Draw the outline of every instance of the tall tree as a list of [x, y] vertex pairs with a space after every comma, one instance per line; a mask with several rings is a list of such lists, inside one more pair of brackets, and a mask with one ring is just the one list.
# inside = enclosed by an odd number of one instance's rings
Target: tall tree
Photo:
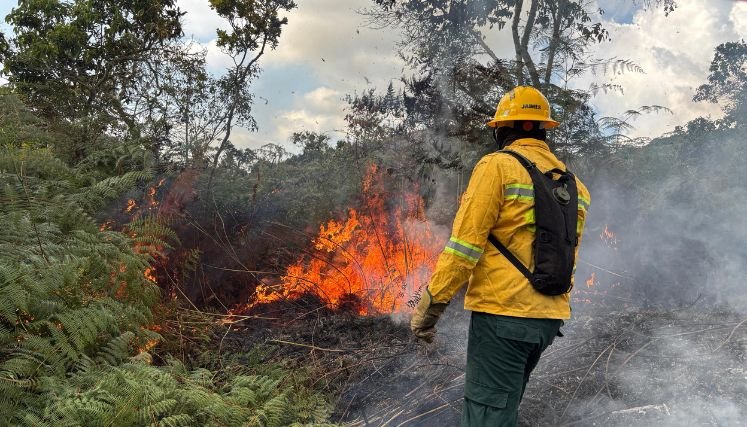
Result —
[[288, 22], [286, 17], [281, 17], [279, 13], [296, 8], [294, 0], [210, 0], [211, 7], [230, 24], [230, 31], [218, 30], [218, 44], [232, 59], [233, 64], [218, 81], [218, 93], [226, 101], [223, 115], [219, 119], [215, 135], [205, 143], [209, 144], [216, 140], [220, 141], [212, 160], [210, 182], [221, 155], [228, 145], [232, 130], [235, 125], [247, 125], [254, 129], [256, 125], [251, 115], [252, 94], [248, 91], [248, 84], [258, 75], [260, 70], [258, 62], [267, 50], [277, 48], [282, 28]]
[[117, 125], [134, 123], [126, 105], [137, 97], [141, 67], [153, 67], [169, 43], [181, 37], [182, 29], [180, 19], [183, 14], [172, 0], [157, 0], [146, 2], [135, 0], [43, 1], [19, 0], [18, 6], [5, 18], [13, 27], [13, 35], [10, 39], [7, 48], [0, 50], [0, 59], [4, 65], [4, 71], [14, 89], [45, 119], [77, 122], [82, 128], [81, 140], [88, 140]]
[[[416, 70], [415, 76], [404, 81], [411, 100], [406, 102], [408, 118], [418, 120], [419, 125], [446, 136], [454, 135], [471, 142], [490, 144], [481, 131], [486, 116], [492, 115], [497, 101], [503, 93], [514, 86], [527, 84], [542, 89], [554, 106], [554, 115], [560, 117], [563, 123], [576, 123], [572, 126], [564, 125], [554, 131], [550, 138], [565, 157], [592, 148], [604, 148], [596, 142], [585, 148], [577, 145], [589, 143], [578, 139], [582, 135], [599, 135], [594, 114], [588, 104], [592, 96], [599, 91], [621, 90], [619, 86], [597, 83], [587, 90], [570, 90], [569, 82], [590, 71], [643, 71], [629, 60], [614, 58], [599, 58], [593, 55], [593, 46], [610, 38], [592, 3], [584, 0], [438, 0], [427, 2], [412, 0], [373, 0], [374, 6], [366, 12], [372, 26], [381, 28], [396, 26], [402, 30], [401, 54]], [[513, 55], [507, 58], [498, 54], [488, 35], [495, 31], [509, 31], [513, 45]], [[668, 14], [675, 6], [672, 0], [652, 0], [643, 2], [646, 6], [663, 5]]]
[[248, 86], [260, 73], [259, 60], [267, 51], [277, 46], [282, 28], [288, 20], [280, 14], [295, 7], [294, 0], [210, 0], [210, 6], [229, 23], [229, 30], [217, 30], [218, 45], [232, 59], [232, 65], [216, 76], [207, 71], [205, 50], [182, 38], [181, 18], [183, 14], [176, 5], [176, 0], [157, 0], [152, 2], [103, 0], [47, 1], [21, 0], [6, 19], [13, 27], [13, 36], [7, 43], [0, 38], [0, 57], [11, 85], [28, 103], [46, 119], [71, 123], [80, 128], [73, 161], [81, 158], [87, 145], [104, 133], [122, 133], [143, 141], [155, 155], [163, 154], [167, 160], [178, 160], [185, 166], [215, 169], [230, 140], [233, 129], [238, 125], [254, 130], [256, 125], [251, 115], [253, 96]]
[[710, 73], [705, 84], [699, 87], [694, 98], [697, 101], [707, 101], [720, 104], [726, 114], [722, 122], [725, 126], [732, 126], [743, 125], [747, 116], [747, 43], [743, 40], [736, 42], [728, 42], [720, 45], [716, 48], [714, 58], [709, 69]]

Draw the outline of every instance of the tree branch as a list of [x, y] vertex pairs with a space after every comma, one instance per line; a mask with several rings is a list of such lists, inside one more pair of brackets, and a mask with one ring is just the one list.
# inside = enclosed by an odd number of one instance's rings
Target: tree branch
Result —
[[524, 65], [521, 45], [521, 41], [519, 37], [519, 26], [523, 4], [523, 0], [516, 0], [512, 24], [511, 28], [516, 56], [516, 62], [515, 71], [517, 83], [520, 86], [524, 84], [523, 71]]
[[496, 63], [500, 63], [501, 61], [497, 56], [494, 51], [490, 48], [484, 40], [481, 34], [477, 30], [472, 29], [471, 33], [479, 45], [484, 49], [485, 53], [493, 59]]
[[[227, 116], [224, 136], [215, 154], [207, 185], [209, 191], [211, 188], [215, 171], [217, 167], [220, 156], [225, 149], [231, 133], [232, 128], [232, 124], [236, 109], [241, 85], [245, 84], [245, 81], [253, 66], [264, 53], [269, 36], [268, 32], [265, 32], [261, 48], [255, 57], [237, 74], [234, 83], [234, 96]], [[245, 51], [239, 66], [244, 62], [247, 52]]]
[[552, 77], [552, 71], [554, 66], [554, 62], [558, 46], [560, 43], [560, 29], [562, 18], [562, 14], [566, 0], [557, 0], [557, 3], [551, 3], [556, 5], [556, 7], [552, 14], [553, 18], [553, 31], [548, 50], [548, 58], [545, 73], [544, 83], [546, 87], [549, 85]]
[[539, 0], [532, 0], [528, 17], [524, 29], [524, 31], [521, 42], [521, 53], [529, 72], [532, 83], [535, 87], [540, 87], [541, 84], [538, 72], [528, 49], [531, 33], [533, 30], [539, 4]]

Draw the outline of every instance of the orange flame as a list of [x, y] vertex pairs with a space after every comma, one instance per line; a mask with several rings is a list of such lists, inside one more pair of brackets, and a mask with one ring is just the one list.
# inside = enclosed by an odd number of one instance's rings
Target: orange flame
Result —
[[151, 339], [138, 348], [138, 352], [142, 353], [143, 352], [147, 352], [154, 348], [160, 341], [157, 339]]
[[166, 179], [162, 178], [157, 184], [149, 188], [147, 193], [146, 198], [148, 202], [148, 206], [151, 208], [158, 207], [159, 203], [155, 196], [156, 196], [157, 190], [165, 183]]
[[610, 230], [608, 225], [606, 223], [604, 230], [600, 234], [600, 239], [608, 246], [613, 248], [617, 248], [617, 237], [615, 233]]
[[587, 287], [590, 288], [596, 285], [596, 273], [594, 272], [592, 272], [590, 277], [585, 282]]
[[[162, 187], [166, 180], [165, 178], [161, 178], [158, 183], [149, 187], [145, 195], [144, 200], [145, 204], [142, 206], [147, 206], [147, 210], [157, 208], [160, 204], [156, 197], [158, 188]], [[162, 252], [163, 248], [159, 245], [137, 242], [134, 246], [135, 251], [142, 254], [149, 254], [158, 261]], [[132, 214], [133, 219], [143, 212], [132, 212], [138, 207], [138, 203], [133, 199], [128, 199], [125, 211]], [[146, 268], [143, 274], [145, 278], [153, 282], [157, 282], [156, 269], [152, 266]], [[110, 219], [101, 226], [102, 231], [111, 225], [112, 221]], [[137, 237], [135, 233], [130, 233], [130, 237], [134, 238]]]
[[363, 183], [363, 207], [357, 210], [351, 209], [342, 221], [332, 220], [320, 226], [319, 235], [313, 240], [313, 248], [294, 264], [288, 267], [279, 282], [261, 284], [257, 287], [254, 304], [297, 298], [306, 293], [313, 293], [335, 308], [352, 302], [360, 314], [392, 313], [407, 310], [408, 301], [426, 285], [443, 245], [444, 236], [436, 236], [425, 217], [423, 199], [414, 191], [406, 191], [398, 196], [385, 191], [384, 181], [376, 166], [371, 166]]
[[157, 279], [155, 275], [155, 268], [151, 267], [148, 267], [144, 272], [144, 276], [149, 280], [153, 282], [157, 282]]

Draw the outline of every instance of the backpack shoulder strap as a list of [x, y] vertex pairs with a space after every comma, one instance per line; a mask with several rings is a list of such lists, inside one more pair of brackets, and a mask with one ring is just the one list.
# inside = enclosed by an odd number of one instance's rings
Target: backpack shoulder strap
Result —
[[[488, 239], [514, 267], [518, 270], [528, 279], [530, 283], [534, 284], [534, 277], [532, 272], [504, 245], [493, 235], [489, 234]], [[508, 154], [517, 159], [522, 165], [531, 175], [533, 171], [538, 172], [535, 164], [521, 154], [511, 150], [500, 150], [497, 152]]]
[[533, 273], [529, 271], [527, 267], [523, 265], [521, 261], [504, 245], [493, 235], [489, 233], [488, 239], [503, 255], [509, 262], [513, 265], [528, 279], [530, 283], [534, 284], [534, 278]]
[[[535, 168], [539, 171], [539, 168], [537, 168], [536, 164], [517, 152], [510, 150], [503, 149], [496, 152], [508, 154], [517, 159], [530, 173], [530, 175]], [[566, 175], [571, 173], [567, 170], [563, 170], [558, 168], [554, 168], [548, 171], [548, 172], [557, 174], [562, 175]]]
[[536, 164], [517, 152], [511, 150], [507, 150], [503, 149], [496, 152], [508, 154], [515, 158], [529, 171], [533, 170], [536, 166]]

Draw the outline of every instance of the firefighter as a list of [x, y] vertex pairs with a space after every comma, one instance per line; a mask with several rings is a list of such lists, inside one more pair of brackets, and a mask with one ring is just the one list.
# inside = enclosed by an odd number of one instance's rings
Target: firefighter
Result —
[[[512, 156], [497, 152], [484, 156], [475, 167], [455, 218], [452, 233], [411, 320], [411, 329], [416, 337], [430, 343], [436, 334], [435, 325], [454, 295], [467, 283], [464, 308], [471, 311], [462, 422], [462, 426], [516, 426], [518, 416], [518, 408], [531, 372], [537, 364], [542, 353], [560, 333], [559, 328], [571, 314], [568, 293], [552, 296], [538, 292], [533, 283], [488, 240], [491, 233], [529, 270], [534, 270], [533, 245], [535, 237], [535, 223], [533, 182], [528, 170]], [[539, 90], [521, 85], [504, 95], [497, 106], [494, 119], [487, 123], [500, 149], [507, 149], [518, 153], [533, 162], [541, 173], [554, 169], [565, 171], [566, 167], [552, 152], [546, 142], [546, 131], [559, 125], [551, 116], [549, 103]], [[585, 217], [590, 203], [589, 191], [575, 178], [578, 198], [575, 229], [576, 247], [570, 251], [570, 262], [574, 268]], [[573, 286], [570, 272], [567, 286]]]

